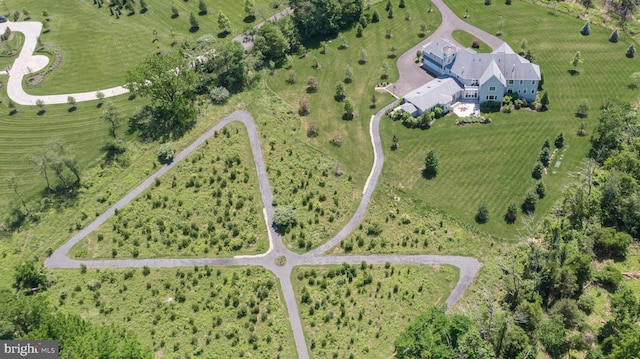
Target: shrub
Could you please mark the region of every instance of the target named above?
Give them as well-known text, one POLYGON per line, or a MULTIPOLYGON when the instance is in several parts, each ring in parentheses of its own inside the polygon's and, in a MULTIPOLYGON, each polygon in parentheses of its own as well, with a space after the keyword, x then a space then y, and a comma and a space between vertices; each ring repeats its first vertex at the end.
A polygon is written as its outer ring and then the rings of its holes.
POLYGON ((300 116, 304 116, 310 113, 309 100, 308 98, 302 98, 299 103, 299 107, 298 112, 300 116))
POLYGON ((588 115, 588 104, 586 103, 582 103, 580 104, 579 104, 576 112, 576 116, 582 118, 586 118, 588 115))
POLYGON ((164 143, 159 146, 157 155, 160 162, 164 164, 172 162, 173 159, 175 154, 175 150, 172 144, 168 143, 164 143))
POLYGON ((511 203, 508 207, 505 216, 505 221, 508 223, 514 223, 517 218, 517 207, 515 203, 511 203))
POLYGON ((595 304, 594 298, 591 296, 586 294, 582 294, 584 295, 581 295, 577 302, 578 306, 578 308, 584 312, 585 314, 590 315, 592 312, 594 308, 595 304))
POLYGON ((610 42, 617 43, 619 38, 619 34, 617 29, 615 29, 611 34, 609 38, 609 40, 610 42))
POLYGON ((482 224, 487 222, 489 218, 489 211, 488 206, 486 203, 482 203, 478 209, 478 210, 475 217, 476 222, 482 224))
POLYGON ((618 232, 613 228, 605 227, 597 231, 594 235, 594 251, 598 256, 613 258, 625 258, 628 253, 628 249, 632 241, 632 237, 623 232, 618 232))
POLYGON ((221 86, 217 87, 215 87, 210 90, 209 95, 212 101, 217 104, 222 104, 226 102, 230 95, 230 93, 225 87, 221 86))
POLYGON ((307 91, 310 92, 315 92, 317 91, 318 83, 317 79, 315 77, 311 76, 310 76, 307 81, 307 91))
POLYGON ((472 47, 474 48, 478 48, 480 47, 480 43, 479 40, 473 40, 472 43, 472 47))
POLYGON ((623 280, 623 276, 620 271, 611 265, 606 265, 602 270, 598 271, 594 274, 594 280, 599 284, 606 289, 611 291, 615 291, 623 280))
POLYGON ((308 128, 307 131, 307 136, 310 137, 316 137, 318 136, 319 128, 317 123, 313 122, 311 123, 310 123, 308 128))
POLYGON ((290 206, 279 206, 275 208, 273 218, 273 223, 279 233, 286 233, 293 227, 297 224, 297 216, 295 210, 290 206))

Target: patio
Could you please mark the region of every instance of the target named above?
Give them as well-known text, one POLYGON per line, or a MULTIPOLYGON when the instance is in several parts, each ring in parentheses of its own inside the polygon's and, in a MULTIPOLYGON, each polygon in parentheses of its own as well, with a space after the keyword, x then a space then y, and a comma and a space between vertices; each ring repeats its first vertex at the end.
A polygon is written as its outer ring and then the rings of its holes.
POLYGON ((478 102, 457 102, 451 106, 451 110, 456 116, 461 117, 480 116, 480 111, 478 102))

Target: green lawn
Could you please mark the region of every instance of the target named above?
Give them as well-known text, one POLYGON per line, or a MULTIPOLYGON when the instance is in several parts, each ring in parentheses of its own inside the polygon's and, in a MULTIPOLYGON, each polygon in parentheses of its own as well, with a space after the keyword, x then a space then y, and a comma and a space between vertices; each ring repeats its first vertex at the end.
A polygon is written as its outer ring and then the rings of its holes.
POLYGON ((156 358, 182 358, 189 356, 215 355, 232 358, 248 357, 261 358, 294 358, 296 354, 293 338, 277 280, 271 273, 260 267, 242 268, 212 268, 207 266, 176 269, 151 269, 146 276, 142 268, 119 270, 88 270, 83 275, 79 269, 53 271, 51 278, 55 284, 46 291, 50 302, 62 312, 77 314, 93 323, 122 325, 136 334, 143 345, 151 348, 156 358))
MULTIPOLYGON (((89 91, 121 85, 125 82, 126 71, 140 62, 141 58, 157 51, 170 49, 174 36, 179 46, 185 41, 194 41, 203 35, 212 35, 219 41, 227 41, 247 27, 252 26, 261 21, 261 17, 250 23, 244 23, 243 1, 208 1, 208 15, 198 15, 198 1, 172 1, 166 0, 148 1, 148 12, 140 13, 139 4, 133 5, 137 13, 129 17, 125 8, 122 15, 118 20, 115 16, 110 16, 109 7, 98 8, 92 1, 80 0, 57 1, 53 0, 9 0, 6 5, 12 10, 28 9, 32 16, 32 21, 45 21, 41 11, 47 9, 50 32, 41 35, 42 42, 50 42, 63 54, 63 61, 57 69, 46 76, 41 85, 29 88, 28 93, 36 95, 89 91), (231 21, 232 33, 224 39, 219 37, 217 14, 220 9, 231 21), (191 11, 195 13, 201 28, 197 31, 191 34, 189 19, 191 11), (171 6, 176 6, 179 10, 180 16, 172 20, 171 6), (154 41, 157 35, 160 41, 154 41)), ((257 0, 256 6, 263 8, 265 14, 270 15, 278 11, 268 6, 271 2, 266 0, 257 0)))
POLYGON ((4 41, 0 43, 0 71, 5 69, 9 66, 11 66, 17 57, 22 46, 24 42, 24 36, 22 33, 14 32, 12 37, 10 41, 4 41))
MULTIPOLYGON (((630 74, 640 70, 639 59, 627 59, 624 54, 630 40, 623 38, 616 45, 608 41, 610 31, 594 25, 590 37, 579 34, 583 21, 561 14, 552 16, 547 9, 521 2, 508 6, 502 4, 486 5, 468 2, 451 2, 451 6, 461 17, 468 6, 471 16, 467 21, 491 32, 500 14, 505 20, 502 38, 516 50, 524 38, 537 57, 545 79, 545 90, 549 91, 550 109, 542 114, 520 109, 510 114, 497 113, 489 114, 494 123, 487 125, 469 125, 461 127, 455 125, 455 118, 451 115, 437 121, 431 129, 425 131, 408 129, 387 119, 383 120, 381 128, 386 155, 382 178, 393 189, 404 192, 406 197, 414 197, 465 222, 474 224, 474 217, 480 204, 485 201, 491 210, 489 223, 477 227, 491 234, 505 238, 513 238, 522 227, 519 223, 510 226, 502 219, 510 202, 521 204, 526 193, 536 185, 530 174, 545 139, 553 140, 562 131, 567 141, 560 167, 556 169, 554 160, 548 174, 542 177, 547 189, 547 197, 537 203, 536 217, 540 218, 550 211, 555 201, 561 194, 563 186, 570 181, 569 172, 575 171, 580 160, 584 158, 590 146, 588 137, 581 138, 576 135, 581 121, 587 121, 587 132, 591 135, 597 121, 599 107, 608 95, 634 101, 639 93, 628 88, 630 74), (425 154, 430 149, 434 149, 441 159, 437 178, 426 180, 421 176, 425 154), (579 66, 580 75, 571 76, 569 63, 576 51, 581 51, 584 63, 579 66), (574 116, 577 108, 582 101, 588 103, 590 109, 588 119, 582 120, 574 116), (393 134, 399 137, 400 147, 397 151, 390 151, 393 134)), ((370 216, 368 220, 381 220, 370 216)))
MULTIPOLYGON (((74 247, 69 255, 84 258, 141 257, 222 256, 263 253, 269 247, 256 173, 245 127, 238 123, 231 123, 174 168, 138 197, 74 247)), ((119 198, 111 198, 111 191, 107 190, 98 200, 114 204, 119 198)))
POLYGON ((315 267, 311 266, 295 267, 292 277, 299 304, 299 308, 310 356, 314 358, 345 358, 349 357, 388 358, 393 356, 393 342, 397 336, 416 316, 431 306, 443 304, 458 280, 458 268, 448 266, 371 265, 364 265, 315 267))
POLYGON ((457 42, 466 47, 471 48, 474 40, 479 42, 479 47, 473 50, 479 53, 491 53, 493 50, 488 45, 471 34, 462 30, 454 30, 452 34, 453 37, 457 42))
MULTIPOLYGON (((100 149, 106 139, 108 131, 106 122, 100 119, 101 110, 96 107, 98 102, 79 103, 77 111, 69 112, 69 105, 46 105, 47 111, 43 116, 38 114, 39 108, 35 106, 17 106, 19 112, 13 115, 8 115, 11 110, 8 106, 9 101, 5 89, 0 94, 0 168, 0 172, 7 175, 12 173, 16 175, 21 193, 27 198, 34 197, 37 193, 45 188, 45 180, 28 160, 29 155, 39 152, 46 152, 48 143, 52 139, 61 139, 76 152, 81 168, 96 164, 102 153, 100 149)), ((112 99, 124 116, 129 116, 146 102, 140 99, 130 101, 125 97, 112 99)), ((0 189, 0 206, 6 208, 8 202, 17 199, 7 186, 2 185, 0 189)), ((135 152, 136 144, 132 144, 132 152, 135 152)), ((123 135, 125 125, 120 131, 123 135)))
POLYGON ((268 77, 269 86, 296 110, 301 99, 309 98, 310 114, 302 118, 304 132, 312 122, 319 127, 318 136, 305 141, 339 158, 347 171, 352 172, 357 182, 364 184, 373 162, 373 157, 369 133, 369 122, 371 115, 378 111, 379 107, 390 102, 393 98, 387 94, 375 93, 374 86, 382 81, 382 67, 385 61, 389 68, 387 81, 392 81, 397 78, 396 59, 388 57, 392 46, 396 48, 395 53, 397 57, 424 38, 419 36, 421 23, 425 23, 431 32, 439 26, 441 19, 440 14, 436 11, 429 13, 420 0, 406 0, 406 9, 395 8, 395 16, 392 20, 388 18, 384 9, 386 1, 371 6, 371 13, 375 10, 380 14, 380 22, 369 24, 365 29, 361 38, 356 37, 355 30, 345 31, 342 35, 348 45, 348 49, 339 49, 342 43, 341 38, 319 38, 308 41, 305 45, 309 51, 305 58, 294 57, 292 70, 296 73, 297 84, 287 84, 289 69, 280 69, 268 77), (354 101, 356 109, 355 119, 346 121, 341 118, 344 112, 343 104, 334 99, 336 84, 345 79, 347 65, 353 69, 353 81, 345 85, 345 95, 354 101), (307 93, 307 79, 312 76, 318 80, 318 90, 314 93, 307 93), (361 49, 367 52, 366 64, 359 64, 361 49), (321 53, 320 41, 327 41, 328 54, 321 53), (340 137, 342 144, 338 147, 329 143, 336 137, 340 137), (371 97, 376 94, 378 108, 371 108, 371 97), (410 11, 411 21, 405 20, 405 10, 410 11), (318 70, 313 67, 316 58, 321 66, 318 70), (390 40, 386 35, 389 28, 393 36, 390 40))

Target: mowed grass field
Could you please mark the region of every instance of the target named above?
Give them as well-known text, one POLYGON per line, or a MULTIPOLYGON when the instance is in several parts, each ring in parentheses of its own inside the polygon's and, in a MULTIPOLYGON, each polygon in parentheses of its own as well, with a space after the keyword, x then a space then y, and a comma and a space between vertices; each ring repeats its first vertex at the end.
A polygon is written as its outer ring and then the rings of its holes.
POLYGON ((371 13, 376 10, 380 16, 379 23, 371 23, 364 29, 362 37, 357 37, 355 29, 343 32, 339 37, 314 38, 304 43, 309 52, 305 58, 295 57, 291 67, 296 75, 296 84, 287 84, 290 69, 280 69, 268 77, 269 86, 297 111, 301 99, 309 99, 310 114, 302 117, 302 125, 304 133, 312 123, 318 126, 318 136, 305 140, 310 144, 324 150, 342 161, 347 171, 351 172, 358 183, 364 184, 373 163, 373 154, 369 132, 369 118, 383 106, 392 101, 393 97, 385 93, 376 93, 375 88, 376 84, 397 78, 396 58, 390 58, 391 47, 395 47, 394 53, 398 56, 423 39, 420 35, 420 26, 423 22, 431 32, 441 23, 441 15, 435 10, 429 14, 422 0, 406 0, 406 9, 401 9, 395 3, 394 18, 389 19, 384 9, 386 1, 371 6, 371 13), (337 82, 344 82, 348 65, 353 71, 353 82, 344 84, 346 97, 352 100, 356 109, 355 117, 351 120, 343 120, 344 108, 343 102, 337 102, 334 98, 337 82), (308 77, 316 77, 319 89, 314 93, 307 93, 307 81, 308 77), (384 62, 388 67, 388 80, 382 80, 384 62), (334 146, 329 142, 338 137, 341 141, 341 146, 334 146), (327 41, 327 54, 322 53, 321 41, 327 41), (366 63, 360 64, 362 49, 366 52, 366 63), (377 97, 377 108, 371 108, 373 94, 377 97), (340 50, 343 36, 349 48, 340 50), (314 67, 316 58, 320 66, 319 70, 314 67), (392 38, 387 38, 387 30, 391 30, 392 38), (408 11, 412 20, 405 20, 408 11))
MULTIPOLYGON (((5 88, 0 93, 0 170, 4 177, 14 173, 19 184, 19 190, 23 196, 30 198, 46 188, 44 177, 39 174, 37 167, 29 162, 29 157, 36 153, 46 153, 48 149, 48 144, 50 140, 60 139, 76 153, 81 169, 97 163, 102 153, 101 148, 108 135, 108 123, 100 118, 102 110, 97 107, 98 101, 79 103, 76 111, 69 113, 69 105, 46 105, 47 111, 43 116, 38 114, 39 108, 35 106, 15 106, 20 111, 12 116, 8 114, 13 110, 8 107, 9 102, 5 88)), ((128 100, 126 96, 111 99, 126 119, 147 102, 143 99, 128 100)), ((0 189, 0 206, 7 208, 8 202, 18 199, 7 186, 3 185, 0 189)), ((120 129, 119 134, 124 135, 126 123, 120 129)), ((131 146, 131 154, 136 152, 135 146, 131 146)), ((50 178, 56 177, 52 173, 50 178)))
POLYGON ((306 266, 293 268, 292 279, 299 304, 299 308, 310 356, 316 358, 389 358, 393 356, 393 342, 399 333, 404 330, 416 315, 423 312, 429 307, 443 304, 458 280, 459 269, 449 266, 371 265, 364 263, 360 265, 324 266, 306 266))
POLYGON ((557 157, 542 180, 547 188, 547 196, 537 203, 536 219, 548 213, 561 195, 563 186, 571 180, 569 173, 578 169, 578 164, 586 155, 590 147, 589 138, 596 126, 600 107, 607 97, 618 97, 634 103, 640 92, 629 88, 631 74, 640 70, 640 60, 625 58, 625 52, 631 41, 623 35, 617 45, 608 41, 610 31, 594 25, 590 36, 582 36, 579 32, 584 22, 564 14, 552 15, 548 9, 521 2, 509 6, 499 3, 489 6, 467 1, 455 2, 448 1, 448 5, 461 17, 468 6, 470 15, 469 22, 490 32, 497 31, 498 15, 504 18, 503 39, 518 52, 524 38, 536 56, 545 80, 544 89, 549 92, 550 106, 549 111, 537 113, 526 110, 515 111, 510 114, 498 113, 489 114, 494 123, 487 125, 472 124, 461 127, 455 125, 455 117, 451 116, 438 120, 430 130, 410 130, 387 119, 383 120, 381 128, 384 146, 387 150, 383 178, 394 189, 474 225, 474 218, 480 203, 487 202, 490 212, 489 222, 476 227, 486 232, 503 238, 513 238, 521 229, 520 222, 510 226, 502 219, 510 202, 514 202, 519 206, 527 193, 533 189, 537 181, 531 177, 531 170, 536 162, 545 139, 552 141, 561 131, 565 137, 565 147, 560 153, 562 160, 559 168, 554 167, 557 157), (440 158, 438 176, 430 181, 421 177, 425 155, 429 149, 434 149, 440 158), (580 51, 584 62, 578 66, 580 74, 572 77, 570 63, 576 51, 580 51), (579 119, 574 115, 580 103, 588 103, 588 119, 579 119), (578 138, 577 133, 582 121, 586 122, 588 136, 578 138), (400 146, 397 151, 390 151, 392 135, 398 135, 400 146))
MULTIPOLYGON (((167 0, 147 1, 148 11, 141 14, 138 1, 134 6, 137 14, 128 16, 125 8, 119 19, 110 15, 108 6, 98 8, 92 1, 80 0, 58 1, 23 0, 10 0, 5 3, 12 11, 24 8, 30 10, 32 21, 45 21, 42 10, 47 10, 48 14, 50 32, 41 35, 42 42, 51 42, 63 55, 62 63, 56 70, 47 75, 40 85, 28 88, 27 92, 34 95, 39 95, 91 91, 121 85, 125 82, 126 71, 139 63, 142 58, 157 51, 170 49, 175 35, 179 47, 185 40, 194 41, 205 35, 211 35, 219 41, 228 41, 247 27, 253 26, 262 20, 258 17, 254 22, 244 23, 243 1, 233 1, 211 0, 206 1, 209 13, 205 15, 198 15, 198 1, 173 1, 167 0), (218 38, 219 31, 217 17, 219 9, 230 19, 232 34, 224 38, 218 38), (200 28, 197 32, 190 32, 189 16, 192 11, 198 19, 200 28), (180 16, 172 18, 172 6, 178 7, 180 16), (160 41, 155 41, 157 35, 160 41)), ((257 0, 256 6, 264 9, 266 14, 271 15, 279 11, 268 6, 271 2, 266 0, 257 0)))
POLYGON ((294 358, 296 354, 294 341, 277 279, 268 271, 259 267, 208 267, 204 266, 173 269, 137 268, 121 270, 90 269, 83 273, 78 269, 53 271, 51 277, 55 284, 46 292, 52 305, 64 313, 76 314, 96 324, 116 324, 125 327, 136 334, 144 346, 151 348, 156 358, 182 358, 195 356, 237 358, 294 358))
POLYGON ((452 34, 453 37, 457 42, 465 47, 472 48, 473 41, 478 41, 479 47, 473 50, 479 53, 490 53, 494 50, 482 41, 478 39, 473 35, 465 31, 461 30, 454 30, 452 34))

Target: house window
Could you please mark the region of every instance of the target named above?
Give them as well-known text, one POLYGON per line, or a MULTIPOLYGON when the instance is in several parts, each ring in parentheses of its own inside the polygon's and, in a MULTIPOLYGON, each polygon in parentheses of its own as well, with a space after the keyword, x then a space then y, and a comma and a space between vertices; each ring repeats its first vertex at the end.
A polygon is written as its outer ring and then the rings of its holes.
POLYGON ((519 82, 521 86, 523 84, 523 80, 521 80, 519 82))
POLYGON ((491 86, 490 88, 489 86, 489 91, 493 91, 492 92, 496 90, 496 87, 495 86, 491 86))
POLYGON ((509 94, 513 93, 513 90, 512 89, 508 89, 507 93, 509 94))
POLYGON ((532 83, 533 86, 535 84, 535 80, 532 80, 531 84, 532 83))
POLYGON ((511 86, 514 82, 513 80, 509 80, 508 82, 511 86))

